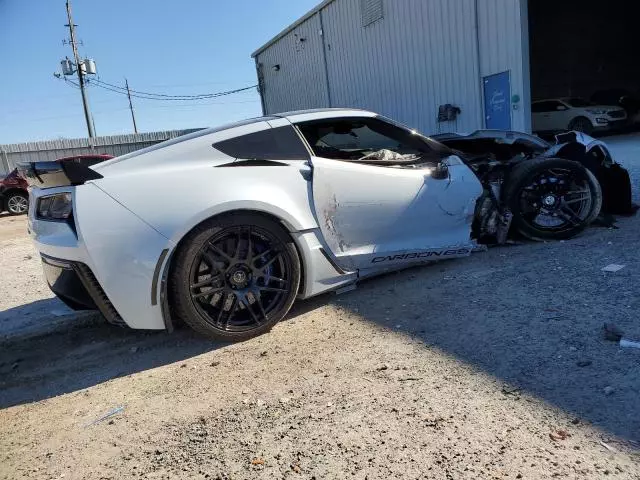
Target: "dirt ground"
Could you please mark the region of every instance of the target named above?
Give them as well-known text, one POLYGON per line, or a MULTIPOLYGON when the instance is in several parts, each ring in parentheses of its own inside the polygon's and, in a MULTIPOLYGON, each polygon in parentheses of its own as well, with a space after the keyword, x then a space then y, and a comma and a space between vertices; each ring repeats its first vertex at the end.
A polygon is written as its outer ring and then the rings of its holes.
MULTIPOLYGON (((97 314, 72 314, 46 289, 37 254, 26 236, 25 218, 0 217, 0 479, 72 479, 173 478, 257 479, 492 479, 605 478, 640 479, 640 350, 624 349, 602 338, 603 322, 614 322, 631 338, 640 339, 638 282, 640 278, 639 218, 620 219, 618 230, 593 227, 577 239, 555 243, 537 243, 497 248, 462 259, 416 268, 361 283, 357 290, 340 296, 328 295, 297 304, 289 318, 264 336, 236 345, 213 344, 184 329, 173 333, 141 332, 107 326, 97 314), (615 274, 600 271, 611 263, 626 265, 615 274)), ((627 166, 635 166, 636 151, 623 140, 611 139, 627 166)))

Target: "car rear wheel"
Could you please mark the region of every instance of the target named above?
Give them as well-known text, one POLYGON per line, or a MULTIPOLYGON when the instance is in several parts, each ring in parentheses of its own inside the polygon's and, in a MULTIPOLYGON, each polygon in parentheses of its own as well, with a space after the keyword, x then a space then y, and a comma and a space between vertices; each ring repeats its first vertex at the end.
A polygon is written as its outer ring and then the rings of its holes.
POLYGON ((513 214, 513 227, 524 236, 534 240, 556 240, 570 238, 580 233, 599 215, 602 205, 602 193, 600 185, 592 173, 577 162, 556 158, 545 158, 523 162, 515 167, 509 175, 504 192, 506 202, 513 214))
POLYGON ((177 252, 173 265, 170 282, 171 305, 175 314, 193 329, 216 340, 231 341, 244 340, 268 331, 287 314, 296 297, 300 281, 300 261, 295 246, 287 233, 279 224, 259 215, 239 214, 213 219, 202 224, 189 234, 177 252))
POLYGON ((593 131, 593 126, 591 122, 588 118, 584 117, 577 117, 571 121, 569 126, 569 130, 580 132, 590 135, 593 131))
POLYGON ((16 192, 9 195, 6 202, 7 210, 11 215, 19 215, 27 213, 28 209, 28 196, 21 192, 16 192))

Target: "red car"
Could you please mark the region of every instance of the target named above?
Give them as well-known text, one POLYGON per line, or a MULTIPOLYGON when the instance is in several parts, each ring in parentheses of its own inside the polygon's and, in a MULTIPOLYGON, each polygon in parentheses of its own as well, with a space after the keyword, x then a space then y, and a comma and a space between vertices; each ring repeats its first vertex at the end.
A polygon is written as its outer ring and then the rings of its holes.
MULTIPOLYGON (((18 173, 16 169, 4 177, 0 179, 0 212, 5 211, 12 215, 26 214, 28 210, 28 201, 29 195, 27 189, 27 182, 18 173)), ((99 155, 81 155, 62 158, 57 160, 72 161, 90 166, 112 158, 114 156, 98 154, 99 155)))

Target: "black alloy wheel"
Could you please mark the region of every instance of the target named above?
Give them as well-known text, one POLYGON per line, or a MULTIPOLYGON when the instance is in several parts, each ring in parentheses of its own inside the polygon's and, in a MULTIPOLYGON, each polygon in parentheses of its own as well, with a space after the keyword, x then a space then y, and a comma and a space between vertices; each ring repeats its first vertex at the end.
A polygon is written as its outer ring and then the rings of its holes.
POLYGON ((216 339, 229 340, 241 340, 255 336, 268 330, 286 315, 296 297, 300 280, 300 264, 296 249, 288 235, 281 226, 258 215, 237 215, 204 224, 189 235, 184 246, 177 254, 173 278, 173 302, 175 311, 185 322, 198 331, 216 339))
POLYGON ((510 176, 505 191, 505 197, 513 215, 514 226, 522 235, 535 240, 550 240, 571 238, 585 229, 599 215, 602 204, 602 194, 600 186, 592 173, 577 162, 553 158, 527 161, 515 167, 510 176))

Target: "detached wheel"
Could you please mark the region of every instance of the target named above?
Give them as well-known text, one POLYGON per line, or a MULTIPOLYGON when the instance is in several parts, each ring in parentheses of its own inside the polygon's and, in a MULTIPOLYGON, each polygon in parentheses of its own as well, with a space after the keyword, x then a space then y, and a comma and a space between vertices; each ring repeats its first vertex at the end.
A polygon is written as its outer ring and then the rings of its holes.
POLYGON ((600 185, 593 174, 577 162, 555 158, 526 161, 516 166, 509 175, 504 193, 506 202, 513 214, 513 226, 524 236, 534 240, 557 240, 571 238, 583 231, 599 214, 602 206, 602 193, 600 185))
POLYGON ((199 226, 189 234, 176 254, 170 278, 171 305, 175 314, 193 329, 214 339, 226 341, 241 341, 268 331, 287 314, 296 297, 300 281, 300 262, 295 245, 285 230, 278 224, 258 215, 242 214, 214 219, 199 226))
POLYGON ((569 130, 581 132, 590 135, 593 131, 593 126, 591 122, 588 118, 584 117, 578 117, 573 119, 569 125, 569 130))
POLYGON ((9 195, 6 202, 7 207, 7 211, 12 215, 19 215, 27 213, 28 209, 28 196, 21 192, 16 192, 9 195))

